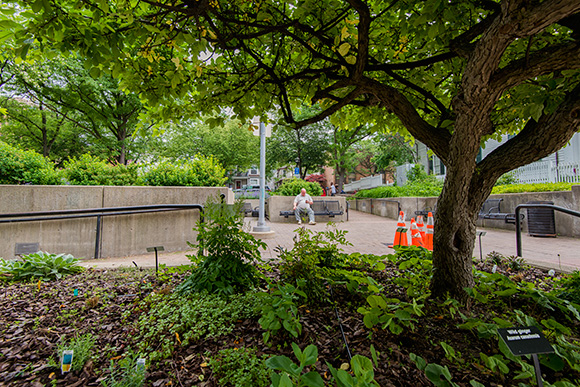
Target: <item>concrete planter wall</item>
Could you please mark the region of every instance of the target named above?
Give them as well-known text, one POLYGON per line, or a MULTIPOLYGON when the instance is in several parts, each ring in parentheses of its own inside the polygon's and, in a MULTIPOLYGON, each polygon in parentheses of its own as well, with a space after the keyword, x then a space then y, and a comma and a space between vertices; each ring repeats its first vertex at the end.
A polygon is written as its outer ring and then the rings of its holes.
MULTIPOLYGON (((434 209, 438 198, 434 197, 421 198, 407 197, 400 198, 378 199, 357 199, 350 201, 350 208, 397 220, 399 207, 405 212, 407 221, 415 216, 415 212, 428 208, 434 209)), ((551 201, 555 205, 580 212, 580 185, 572 186, 572 191, 504 194, 490 195, 490 198, 502 198, 501 213, 514 213, 517 205, 533 201, 551 201)), ((580 236, 580 218, 555 211, 556 230, 558 235, 574 237, 580 236)), ((477 219, 477 226, 514 230, 516 225, 506 224, 503 220, 477 219)), ((527 210, 522 210, 525 217, 522 223, 522 230, 527 233, 527 210)))
MULTIPOLYGON (((204 204, 208 197, 225 194, 227 203, 233 203, 234 195, 230 189, 223 187, 127 187, 101 186, 22 186, 0 185, 0 214, 58 210, 113 207, 160 204, 204 204)), ((166 251, 178 251, 188 249, 187 241, 195 241, 196 234, 192 229, 199 218, 199 210, 187 210, 182 211, 102 217, 100 257, 115 257, 140 254, 146 254, 146 247, 163 246, 166 251)), ((67 253, 79 258, 94 258, 96 231, 96 217, 77 219, 0 224, 0 257, 13 259, 16 243, 39 243, 40 250, 52 253, 67 253)))

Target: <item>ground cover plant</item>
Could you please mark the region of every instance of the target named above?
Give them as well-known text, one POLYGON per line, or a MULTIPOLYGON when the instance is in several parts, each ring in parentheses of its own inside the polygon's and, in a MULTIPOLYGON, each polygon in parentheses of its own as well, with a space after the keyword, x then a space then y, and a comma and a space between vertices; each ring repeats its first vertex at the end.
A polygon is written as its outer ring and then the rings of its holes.
POLYGON ((573 290, 579 274, 553 276, 509 257, 494 253, 473 265, 476 284, 466 305, 450 298, 444 301, 429 299, 428 283, 432 267, 430 252, 416 247, 402 248, 392 255, 343 254, 340 247, 348 243, 346 234, 332 228, 320 233, 298 228, 294 249, 279 251, 279 261, 255 265, 258 280, 254 286, 228 294, 204 291, 176 292, 196 267, 163 268, 159 274, 137 268, 117 270, 90 270, 48 282, 3 282, 0 297, 0 385, 21 386, 65 385, 70 386, 379 386, 535 386, 535 376, 531 359, 513 356, 497 335, 498 327, 539 326, 556 351, 551 355, 539 355, 545 386, 572 386, 580 384, 580 308, 573 296, 562 297, 573 290), (62 374, 58 365, 61 351, 74 348, 80 357, 70 373, 62 374), (139 368, 136 361, 145 358, 145 367, 139 368))

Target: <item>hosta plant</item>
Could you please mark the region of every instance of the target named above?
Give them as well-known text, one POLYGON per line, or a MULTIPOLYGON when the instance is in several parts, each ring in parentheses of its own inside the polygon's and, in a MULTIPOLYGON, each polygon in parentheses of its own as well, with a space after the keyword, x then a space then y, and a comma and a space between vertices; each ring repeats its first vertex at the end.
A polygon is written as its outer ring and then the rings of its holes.
POLYGON ((69 254, 55 254, 39 251, 39 252, 23 256, 19 259, 15 260, 8 260, 0 259, 0 278, 16 281, 27 281, 39 279, 39 280, 48 281, 59 279, 66 275, 77 273, 85 269, 78 265, 79 260, 69 254))

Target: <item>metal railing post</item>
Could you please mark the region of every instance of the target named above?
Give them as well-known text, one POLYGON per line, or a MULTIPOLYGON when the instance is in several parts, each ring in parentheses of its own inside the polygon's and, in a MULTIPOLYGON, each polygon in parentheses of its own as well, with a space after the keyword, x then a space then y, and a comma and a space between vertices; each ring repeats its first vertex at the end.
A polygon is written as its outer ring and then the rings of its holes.
POLYGON ((96 227, 97 227, 96 231, 95 246, 95 252, 94 257, 95 259, 99 258, 100 236, 101 238, 101 215, 97 215, 97 222, 96 227))

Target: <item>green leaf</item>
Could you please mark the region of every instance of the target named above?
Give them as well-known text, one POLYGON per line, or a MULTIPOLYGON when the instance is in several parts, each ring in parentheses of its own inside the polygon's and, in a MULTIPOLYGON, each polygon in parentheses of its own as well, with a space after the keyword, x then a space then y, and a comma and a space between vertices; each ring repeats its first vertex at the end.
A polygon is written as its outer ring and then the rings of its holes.
POLYGON ((266 359, 266 365, 270 368, 276 370, 283 371, 295 377, 299 375, 302 370, 298 371, 299 367, 294 364, 291 359, 286 356, 274 356, 266 359))
POLYGON ((317 372, 313 371, 311 371, 301 376, 301 380, 303 384, 309 387, 323 387, 325 386, 324 382, 322 378, 317 372))

